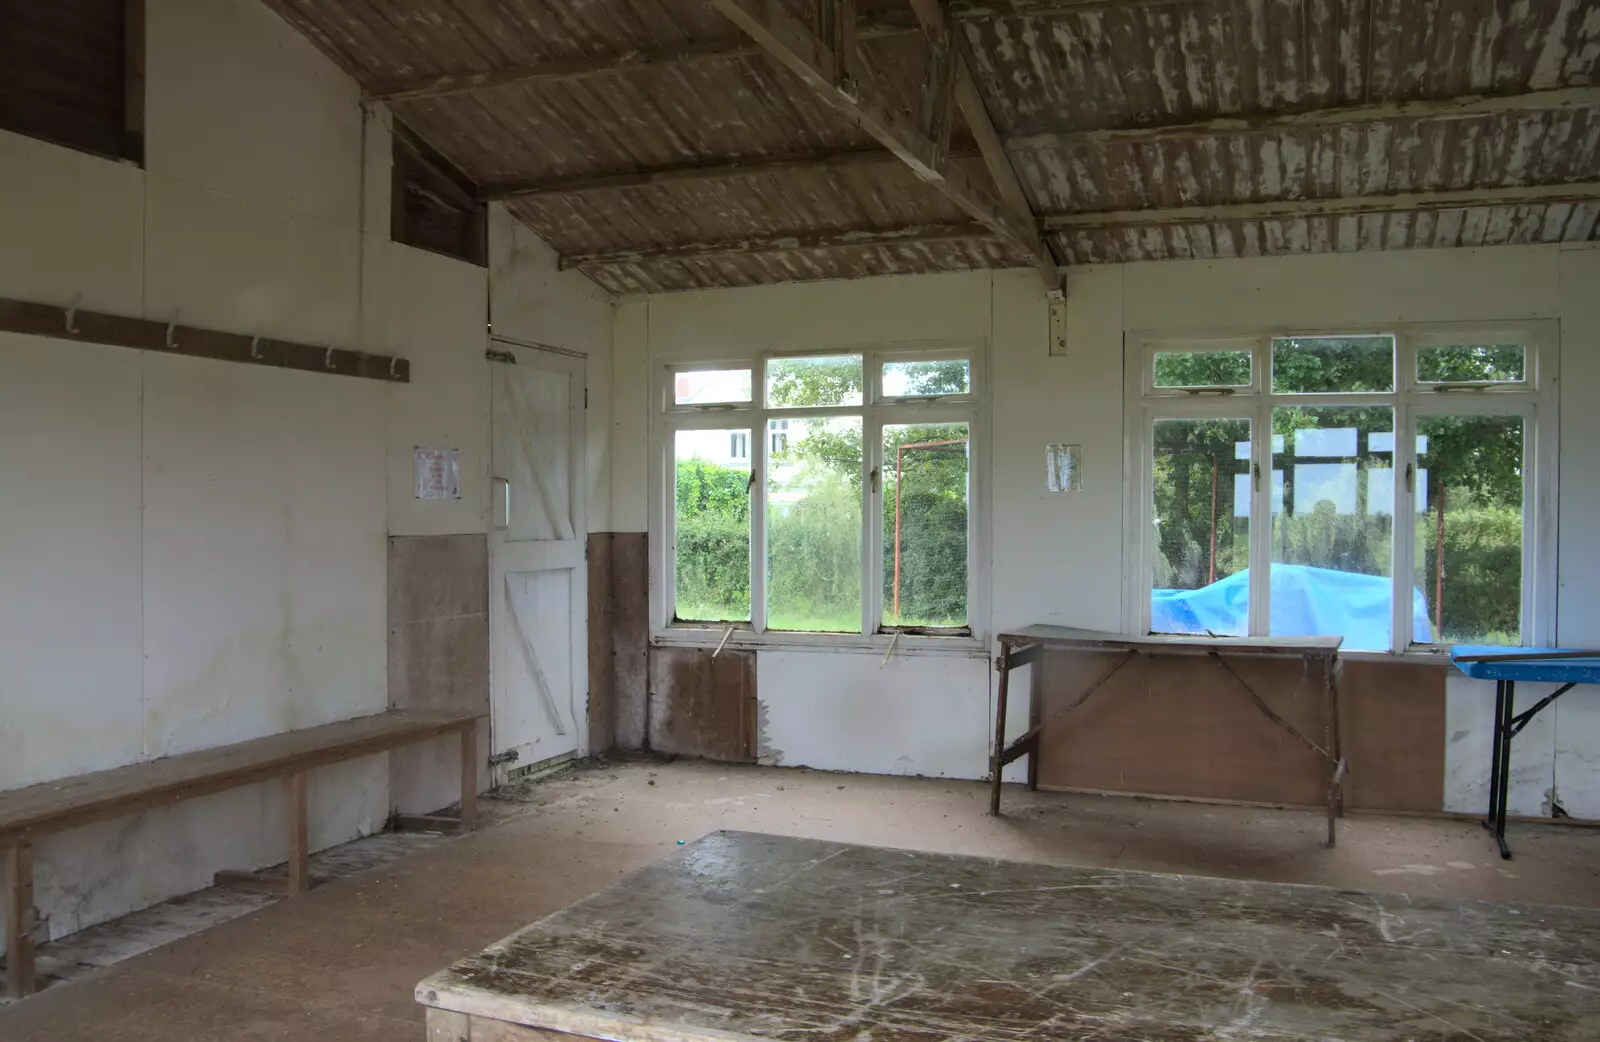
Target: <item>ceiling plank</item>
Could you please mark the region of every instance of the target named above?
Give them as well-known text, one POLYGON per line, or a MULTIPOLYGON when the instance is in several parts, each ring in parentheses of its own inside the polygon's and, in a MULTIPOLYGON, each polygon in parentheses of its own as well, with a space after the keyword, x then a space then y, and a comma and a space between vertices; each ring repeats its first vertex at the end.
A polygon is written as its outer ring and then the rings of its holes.
POLYGON ((1098 231, 1153 227, 1172 227, 1250 221, 1428 212, 1471 208, 1579 203, 1600 200, 1600 180, 1574 183, 1304 200, 1261 202, 1210 206, 1056 214, 1044 217, 1040 223, 1046 231, 1098 231))
MULTIPOLYGON (((376 84, 366 92, 366 100, 392 103, 477 93, 530 84, 565 81, 627 72, 643 68, 663 68, 746 58, 763 52, 761 48, 742 38, 713 40, 673 47, 645 48, 480 71, 405 78, 376 84)), ((958 20, 983 20, 1016 13, 1044 17, 1103 11, 1108 9, 1174 5, 1202 0, 970 0, 956 0, 950 16, 958 20)), ((915 19, 884 14, 857 22, 854 35, 860 39, 905 35, 917 31, 915 19)))
MULTIPOLYGON (((1600 106, 1600 87, 1583 87, 1493 96, 1473 95, 1419 101, 1345 106, 1248 117, 1230 117, 1172 125, 1013 136, 1002 139, 1006 150, 1068 149, 1087 144, 1196 140, 1221 135, 1268 135, 1398 119, 1417 120, 1458 120, 1516 112, 1567 111, 1600 106)), ((488 199, 575 193, 597 190, 638 187, 678 181, 716 181, 757 175, 890 164, 900 162, 891 152, 875 148, 766 157, 731 158, 702 162, 484 185, 482 196, 488 199)), ((952 158, 969 158, 980 154, 970 142, 951 149, 952 158)))
POLYGON ((658 247, 627 248, 561 256, 559 266, 564 269, 633 264, 664 260, 703 259, 724 256, 860 247, 892 246, 923 242, 995 238, 989 229, 978 223, 924 224, 868 231, 834 230, 785 235, 692 242, 658 247))
POLYGON ((937 143, 922 135, 897 109, 872 97, 863 83, 850 90, 844 89, 838 57, 779 4, 753 0, 710 0, 710 4, 810 87, 822 99, 900 158, 918 177, 935 188, 973 218, 1029 257, 1054 289, 1059 287, 1056 265, 1033 224, 1006 210, 947 156, 941 155, 937 143))

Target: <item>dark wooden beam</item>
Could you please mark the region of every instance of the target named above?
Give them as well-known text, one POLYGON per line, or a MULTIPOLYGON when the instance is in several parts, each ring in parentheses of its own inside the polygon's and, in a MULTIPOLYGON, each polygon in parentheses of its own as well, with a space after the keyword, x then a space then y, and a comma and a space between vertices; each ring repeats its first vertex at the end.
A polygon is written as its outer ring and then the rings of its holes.
POLYGON ((1010 150, 1061 149, 1094 144, 1143 144, 1237 135, 1263 135, 1316 130, 1396 120, 1449 121, 1516 113, 1569 111, 1600 106, 1600 87, 1577 87, 1501 95, 1475 95, 1329 107, 1295 112, 1232 116, 1160 126, 1127 127, 1011 136, 1005 142, 1010 150))
POLYGON ((503 200, 517 197, 580 193, 590 191, 641 187, 685 181, 715 181, 760 175, 847 169, 888 165, 900 162, 892 153, 875 147, 826 153, 811 152, 767 157, 734 158, 704 163, 698 163, 484 185, 480 195, 486 200, 503 200))
MULTIPOLYGON (((670 47, 633 49, 607 54, 558 59, 539 63, 468 72, 404 78, 376 84, 366 92, 366 99, 393 103, 476 93, 535 83, 561 81, 616 74, 644 68, 666 68, 747 58, 763 53, 761 48, 742 38, 714 40, 670 47)), ((1202 0, 1001 0, 960 0, 952 4, 951 17, 957 20, 983 20, 1010 14, 1044 17, 1100 12, 1110 9, 1174 5, 1202 0)), ((885 14, 836 28, 841 38, 865 39, 915 33, 917 22, 908 15, 885 14)))
POLYGON ((692 242, 654 247, 637 247, 561 256, 559 267, 565 269, 610 266, 668 260, 695 260, 725 256, 823 250, 851 247, 879 247, 938 241, 995 238, 991 230, 977 222, 956 224, 921 224, 889 229, 805 232, 798 234, 692 242))
POLYGON ((1030 258, 1052 285, 1058 283, 1054 260, 1043 244, 1036 227, 1006 210, 947 156, 940 156, 937 144, 921 134, 894 106, 873 97, 861 83, 853 90, 841 89, 837 56, 781 6, 757 0, 710 0, 712 5, 812 89, 823 100, 901 159, 912 171, 975 220, 1030 258))
MULTIPOLYGON (((928 37, 930 44, 930 69, 938 65, 942 56, 953 64, 948 70, 950 81, 937 87, 952 92, 954 101, 975 140, 1004 207, 1018 219, 1033 227, 1036 221, 1029 198, 1013 166, 973 75, 970 43, 965 34, 949 18, 942 0, 910 0, 910 5, 928 37)), ((1060 289, 1059 260, 1045 243, 1047 263, 1041 266, 1041 276, 1053 292, 1060 289)), ((937 72, 946 72, 940 65, 937 72)))
MULTIPOLYGON (((1453 98, 1332 107, 1298 112, 1221 118, 1170 125, 1010 136, 1003 139, 1004 150, 1068 149, 1088 145, 1117 143, 1134 144, 1200 139, 1228 135, 1269 135, 1399 119, 1445 121, 1521 112, 1560 112, 1600 106, 1600 87, 1582 87, 1495 96, 1470 95, 1453 98)), ((900 162, 892 153, 878 148, 764 157, 718 159, 705 162, 502 183, 483 187, 482 198, 493 199, 631 188, 680 181, 714 181, 767 174, 881 166, 900 162)), ((952 146, 951 157, 970 158, 982 154, 973 142, 952 146)))
POLYGON ((12 333, 265 366, 402 383, 410 383, 410 365, 406 359, 220 331, 38 303, 0 298, 0 332, 12 333))
POLYGON ((1098 231, 1153 227, 1175 227, 1226 223, 1238 221, 1289 220, 1301 218, 1358 216, 1493 207, 1600 202, 1600 180, 1575 183, 1321 199, 1051 215, 1040 222, 1046 231, 1098 231))
MULTIPOLYGON (((1600 202, 1600 180, 1565 184, 1324 199, 1046 215, 1038 221, 1046 232, 1075 231, 1103 231, 1160 227, 1177 227, 1247 221, 1428 212, 1468 208, 1589 203, 1600 202)), ((829 231, 682 243, 658 247, 637 247, 563 256, 562 268, 579 268, 749 254, 895 245, 930 241, 997 238, 990 229, 977 223, 908 226, 894 229, 859 231, 829 231)))

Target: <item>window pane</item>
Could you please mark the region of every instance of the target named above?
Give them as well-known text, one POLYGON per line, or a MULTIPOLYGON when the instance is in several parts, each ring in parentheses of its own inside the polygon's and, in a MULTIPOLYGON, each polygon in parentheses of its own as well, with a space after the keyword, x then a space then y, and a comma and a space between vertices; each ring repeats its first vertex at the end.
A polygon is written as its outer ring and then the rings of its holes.
POLYGON ((1273 391, 1279 393, 1381 392, 1394 390, 1394 339, 1388 336, 1331 338, 1279 338, 1273 340, 1273 391))
POLYGON ((967 622, 969 426, 965 422, 911 425, 887 425, 883 428, 884 580, 883 625, 913 627, 965 627, 967 622))
POLYGON ((1522 571, 1524 424, 1519 416, 1425 416, 1418 419, 1417 472, 1415 479, 1415 563, 1420 590, 1415 593, 1418 617, 1413 642, 1520 645, 1522 571))
POLYGON ((1525 348, 1519 344, 1461 345, 1418 348, 1417 379, 1423 383, 1512 383, 1525 381, 1525 348))
POLYGON ((681 405, 740 403, 750 402, 752 398, 751 369, 741 368, 724 370, 681 371, 674 374, 674 404, 681 405))
POLYGON ((1157 420, 1154 426, 1154 510, 1156 549, 1152 579, 1151 624, 1152 632, 1240 635, 1248 634, 1248 558, 1251 486, 1251 423, 1245 419, 1207 419, 1157 420))
POLYGON ((682 620, 719 622, 750 620, 750 466, 748 449, 750 430, 679 430, 675 435, 676 617, 682 620))
POLYGON ((860 355, 771 359, 767 364, 767 402, 770 407, 822 407, 860 405, 863 401, 863 361, 860 355))
POLYGON ((1154 386, 1161 388, 1244 387, 1251 385, 1252 355, 1248 349, 1198 352, 1157 352, 1154 357, 1154 386))
POLYGON ((1341 635, 1347 650, 1387 650, 1391 645, 1393 584, 1392 579, 1394 410, 1386 407, 1290 407, 1274 409, 1270 629, 1273 636, 1341 635))
POLYGON ((962 359, 957 360, 890 362, 883 364, 883 393, 885 397, 906 397, 967 394, 970 390, 970 361, 962 359))
POLYGON ((773 453, 768 466, 767 495, 768 562, 767 569, 768 628, 777 630, 861 632, 861 551, 863 531, 860 481, 863 423, 860 417, 772 421, 769 438, 778 433, 775 425, 786 422, 783 451, 773 453))

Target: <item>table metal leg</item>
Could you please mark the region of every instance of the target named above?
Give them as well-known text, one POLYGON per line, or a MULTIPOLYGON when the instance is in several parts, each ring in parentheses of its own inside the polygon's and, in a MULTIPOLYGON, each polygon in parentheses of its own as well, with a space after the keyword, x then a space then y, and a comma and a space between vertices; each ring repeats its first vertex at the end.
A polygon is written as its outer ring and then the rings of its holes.
POLYGON ((1498 801, 1495 825, 1495 836, 1503 859, 1511 859, 1512 855, 1505 839, 1511 769, 1512 720, 1514 715, 1514 701, 1515 681, 1507 680, 1504 684, 1503 708, 1497 722, 1497 736, 1500 747, 1500 763, 1498 801))
POLYGON ((991 816, 999 816, 1003 767, 1001 763, 1001 756, 1005 748, 1005 733, 1007 713, 1010 660, 1010 650, 1002 646, 1002 651, 995 661, 998 674, 996 698, 996 719, 991 759, 991 791, 990 812, 991 816))
POLYGON ((1501 768, 1500 757, 1501 753, 1500 730, 1504 712, 1506 681, 1496 680, 1494 712, 1491 733, 1491 772, 1488 790, 1488 808, 1483 823, 1484 827, 1492 830, 1497 817, 1501 768))

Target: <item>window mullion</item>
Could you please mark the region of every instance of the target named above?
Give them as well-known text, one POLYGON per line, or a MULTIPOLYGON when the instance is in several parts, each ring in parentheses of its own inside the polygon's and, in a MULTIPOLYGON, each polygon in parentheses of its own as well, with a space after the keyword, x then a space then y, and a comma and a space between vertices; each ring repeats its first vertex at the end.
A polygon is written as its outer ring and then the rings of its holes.
POLYGON ((1396 407, 1395 424, 1393 539, 1392 631, 1391 649, 1402 653, 1409 648, 1414 624, 1413 592, 1416 588, 1415 561, 1415 504, 1417 427, 1414 408, 1403 398, 1396 407))
POLYGON ((768 413, 757 413, 751 434, 750 459, 752 479, 749 505, 751 522, 750 543, 750 573, 749 580, 751 625, 754 632, 763 633, 767 628, 767 602, 766 589, 767 567, 767 504, 769 444, 768 413))
POLYGON ((882 459, 883 419, 876 415, 863 415, 862 485, 863 499, 862 519, 863 523, 861 582, 862 586, 862 632, 867 635, 877 632, 882 616, 882 541, 883 519, 882 510, 883 466, 882 459), (875 473, 878 481, 871 480, 875 473))
POLYGON ((1252 417, 1252 465, 1250 477, 1250 536, 1249 549, 1250 571, 1248 619, 1248 631, 1251 636, 1270 636, 1270 590, 1272 529, 1273 445, 1272 399, 1264 394, 1255 404, 1252 417))

